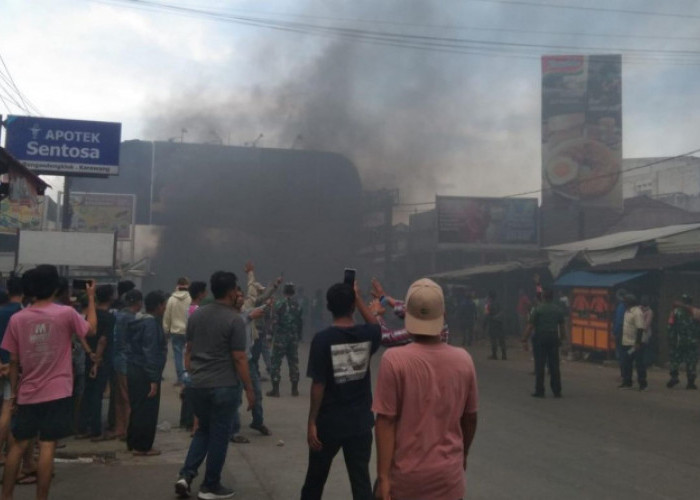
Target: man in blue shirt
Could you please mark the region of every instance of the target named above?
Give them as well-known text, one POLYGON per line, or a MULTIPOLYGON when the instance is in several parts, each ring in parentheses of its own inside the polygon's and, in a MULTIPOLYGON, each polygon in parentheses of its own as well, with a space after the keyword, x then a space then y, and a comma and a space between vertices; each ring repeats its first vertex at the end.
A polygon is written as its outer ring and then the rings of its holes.
MULTIPOLYGON (((7 351, 0 349, 0 381, 2 384, 2 392, 4 401, 0 415, 0 449, 2 449, 8 438, 12 410, 11 406, 8 402, 11 396, 11 389, 9 379, 9 363, 10 357, 7 351)), ((10 320, 11 316, 22 309, 23 292, 21 278, 16 276, 10 278, 7 283, 7 292, 9 296, 9 301, 0 307, 0 343, 1 343, 10 320)))

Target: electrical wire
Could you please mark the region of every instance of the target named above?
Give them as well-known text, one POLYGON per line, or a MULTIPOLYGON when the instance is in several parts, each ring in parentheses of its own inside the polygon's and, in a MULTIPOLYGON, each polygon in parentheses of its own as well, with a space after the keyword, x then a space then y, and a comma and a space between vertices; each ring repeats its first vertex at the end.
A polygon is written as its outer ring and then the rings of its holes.
MULTIPOLYGON (((617 176, 629 172, 653 166, 674 160, 691 156, 695 154, 700 153, 700 149, 696 149, 685 153, 670 157, 661 158, 652 162, 621 170, 620 172, 616 172, 598 175, 576 181, 576 183, 590 182, 592 180, 596 179, 617 176)), ((512 198, 543 193, 549 191, 553 191, 553 188, 541 188, 535 190, 520 192, 503 196, 500 198, 512 198)), ((400 207, 432 206, 436 204, 435 200, 430 202, 402 203, 395 204, 395 206, 400 207)))
MULTIPOLYGON (((0 92, 4 95, 5 99, 9 100, 16 108, 22 111, 27 112, 26 107, 20 102, 15 97, 13 92, 8 91, 4 84, 0 81, 0 92)), ((7 109, 9 113, 11 111, 8 105, 7 109)), ((3 101, 7 107, 7 101, 3 100, 3 101)))
POLYGON ((615 9, 598 7, 564 4, 544 3, 525 1, 507 0, 469 0, 467 1, 491 4, 501 4, 541 8, 547 8, 609 13, 649 16, 688 19, 700 19, 700 15, 677 13, 671 13, 648 11, 633 10, 627 9, 615 9))
MULTIPOLYGON (((692 156, 693 154, 700 153, 700 149, 696 149, 685 153, 671 157, 662 158, 652 162, 625 169, 621 169, 620 172, 614 172, 592 176, 585 179, 581 179, 575 182, 578 184, 591 181, 592 180, 616 176, 633 171, 649 167, 681 158, 692 156)), ((554 191, 554 188, 549 188, 545 189, 541 189, 513 194, 504 197, 509 198, 523 196, 542 193, 546 191, 554 191)))
POLYGON ((22 110, 30 115, 36 114, 41 115, 40 111, 38 109, 21 91, 17 85, 2 55, 0 53, 0 64, 3 66, 0 69, 0 78, 11 88, 3 87, 6 93, 13 94, 21 101, 21 105, 13 99, 16 105, 22 110))
POLYGON ((494 41, 464 38, 422 35, 320 25, 302 22, 276 20, 269 18, 234 15, 218 11, 207 10, 150 0, 92 0, 97 2, 152 11, 165 11, 192 17, 203 17, 219 21, 294 33, 343 38, 383 45, 441 52, 470 54, 475 55, 494 55, 521 58, 532 58, 539 57, 541 51, 545 50, 559 53, 563 51, 588 52, 594 51, 619 52, 634 58, 629 61, 634 64, 648 63, 678 65, 700 65, 700 50, 650 49, 596 46, 580 46, 561 44, 550 44, 494 41), (536 48, 537 54, 532 52, 536 48))
POLYGON ((322 16, 306 14, 263 11, 235 8, 226 10, 230 12, 241 12, 255 15, 312 19, 340 23, 371 24, 418 28, 425 29, 467 31, 485 31, 555 36, 582 37, 595 37, 629 39, 671 40, 682 41, 700 41, 700 37, 661 35, 633 35, 614 33, 555 31, 532 30, 512 28, 501 28, 447 24, 432 24, 360 18, 351 18, 322 16))

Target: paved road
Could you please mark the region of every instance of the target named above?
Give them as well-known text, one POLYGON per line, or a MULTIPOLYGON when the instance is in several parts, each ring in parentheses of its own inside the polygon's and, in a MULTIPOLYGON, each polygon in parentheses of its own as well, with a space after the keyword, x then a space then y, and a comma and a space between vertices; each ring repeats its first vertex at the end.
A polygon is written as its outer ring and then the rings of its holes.
MULTIPOLYGON (((473 499, 670 499, 697 497, 700 472, 700 394, 682 389, 669 390, 664 387, 666 375, 659 370, 650 374, 651 391, 617 391, 617 370, 582 362, 563 363, 564 399, 535 400, 530 397, 533 382, 531 362, 527 354, 513 349, 509 361, 487 361, 485 346, 480 345, 473 350, 478 372, 481 400, 477 435, 469 458, 468 498, 473 499)), ((297 498, 304 477, 306 464, 305 424, 308 407, 308 383, 302 384, 302 398, 289 397, 289 384, 282 385, 283 399, 265 401, 266 421, 275 434, 270 438, 247 432, 252 444, 231 446, 225 472, 225 482, 235 485, 240 499, 288 500, 297 498), (285 446, 276 446, 281 438, 285 446)), ((118 451, 116 463, 106 465, 58 464, 52 499, 173 499, 172 485, 188 444, 188 434, 178 430, 159 433, 156 444, 165 451, 161 457, 135 460, 114 443, 94 445, 69 441, 66 451, 87 454, 91 451, 118 451)), ((339 454, 327 486, 325 498, 337 500, 351 499, 342 459, 339 454)), ((161 418, 172 423, 177 421, 179 402, 169 380, 165 388, 161 418)), ((33 489, 25 486, 18 489, 17 499, 32 499, 33 489)), ((172 366, 167 366, 166 377, 172 378, 172 366)))

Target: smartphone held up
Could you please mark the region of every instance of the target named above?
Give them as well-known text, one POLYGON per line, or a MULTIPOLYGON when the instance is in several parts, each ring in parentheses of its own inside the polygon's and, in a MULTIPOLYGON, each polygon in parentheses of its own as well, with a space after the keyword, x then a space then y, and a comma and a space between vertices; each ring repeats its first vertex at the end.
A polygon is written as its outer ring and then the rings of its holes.
POLYGON ((344 273, 344 278, 343 283, 348 285, 353 286, 356 280, 356 269, 350 268, 345 268, 344 273))

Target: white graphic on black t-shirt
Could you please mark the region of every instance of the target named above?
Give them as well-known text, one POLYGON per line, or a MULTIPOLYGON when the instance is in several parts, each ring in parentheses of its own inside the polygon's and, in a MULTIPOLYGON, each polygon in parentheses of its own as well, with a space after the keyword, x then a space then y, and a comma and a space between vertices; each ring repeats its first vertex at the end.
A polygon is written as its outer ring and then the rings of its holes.
POLYGON ((368 370, 371 353, 371 341, 359 343, 340 344, 331 346, 331 355, 334 373, 335 382, 338 384, 359 380, 365 377, 368 370))

